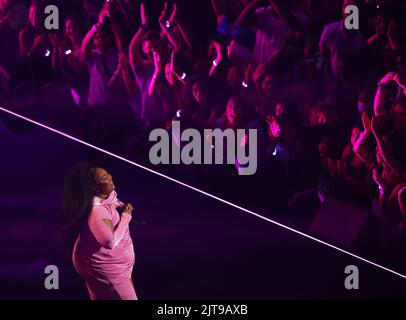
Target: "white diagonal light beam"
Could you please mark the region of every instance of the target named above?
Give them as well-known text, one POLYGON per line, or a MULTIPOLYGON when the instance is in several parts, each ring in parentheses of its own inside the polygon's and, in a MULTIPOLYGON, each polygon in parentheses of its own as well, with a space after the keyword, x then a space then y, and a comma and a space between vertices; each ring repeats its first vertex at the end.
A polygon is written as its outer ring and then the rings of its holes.
POLYGON ((391 273, 400 277, 406 280, 406 275, 397 272, 357 255, 314 237, 305 233, 285 225, 247 209, 209 193, 173 178, 130 160, 98 147, 60 131, 36 121, 4 108, 0 107, 0 110, 11 115, 31 123, 65 137, 69 139, 94 149, 144 170, 161 177, 195 191, 216 200, 263 220, 295 233, 312 240, 343 253, 381 269, 391 273))

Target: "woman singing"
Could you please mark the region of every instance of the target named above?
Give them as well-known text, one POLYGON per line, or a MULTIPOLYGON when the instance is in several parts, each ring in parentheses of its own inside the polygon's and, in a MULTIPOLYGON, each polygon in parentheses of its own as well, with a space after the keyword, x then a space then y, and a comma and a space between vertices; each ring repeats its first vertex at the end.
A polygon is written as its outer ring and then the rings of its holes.
POLYGON ((72 258, 75 269, 85 282, 92 300, 137 300, 137 298, 131 277, 134 263, 134 249, 129 230, 129 223, 132 218, 133 205, 129 204, 124 204, 119 201, 111 175, 105 170, 101 168, 94 168, 84 162, 76 165, 66 178, 64 192, 63 215, 63 225, 66 230, 76 232, 77 239, 74 246, 72 258), (116 208, 122 208, 123 212, 120 216, 116 208))

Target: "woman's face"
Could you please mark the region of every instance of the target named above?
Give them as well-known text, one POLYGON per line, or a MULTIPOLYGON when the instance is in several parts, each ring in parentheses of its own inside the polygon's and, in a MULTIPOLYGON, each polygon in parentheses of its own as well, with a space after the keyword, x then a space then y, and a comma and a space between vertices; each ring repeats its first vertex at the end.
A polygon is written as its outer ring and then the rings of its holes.
POLYGON ((80 29, 78 24, 74 21, 69 19, 69 20, 66 21, 65 28, 66 35, 70 38, 74 38, 80 36, 80 29))
POLYGON ((96 168, 95 171, 95 175, 94 177, 96 185, 96 194, 99 195, 103 195, 108 196, 111 192, 115 190, 115 186, 112 177, 105 169, 101 168, 96 168))
POLYGON ((111 41, 110 37, 108 33, 102 30, 101 30, 97 32, 94 37, 94 45, 97 49, 102 50, 108 49, 110 47, 111 41))

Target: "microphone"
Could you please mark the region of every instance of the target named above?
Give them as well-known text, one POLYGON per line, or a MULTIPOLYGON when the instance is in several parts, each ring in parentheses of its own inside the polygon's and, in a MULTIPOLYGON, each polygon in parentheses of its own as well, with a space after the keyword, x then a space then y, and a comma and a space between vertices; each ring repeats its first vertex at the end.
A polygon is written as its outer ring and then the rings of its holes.
MULTIPOLYGON (((124 208, 126 204, 122 202, 119 199, 119 206, 117 208, 118 213, 119 211, 120 217, 123 212, 124 212, 124 208)), ((140 225, 145 226, 148 224, 145 221, 137 219, 133 217, 132 218, 130 222, 133 222, 140 225)))

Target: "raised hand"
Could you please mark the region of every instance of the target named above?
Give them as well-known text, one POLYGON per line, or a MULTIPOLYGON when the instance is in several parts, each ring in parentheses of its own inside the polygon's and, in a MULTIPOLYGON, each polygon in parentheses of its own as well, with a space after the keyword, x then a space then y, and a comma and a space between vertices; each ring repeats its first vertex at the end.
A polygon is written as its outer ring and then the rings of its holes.
POLYGON ((132 211, 134 210, 133 205, 131 203, 127 203, 124 208, 124 212, 128 214, 132 215, 132 211))
POLYGON ((107 11, 107 16, 108 18, 112 18, 113 17, 113 13, 115 9, 116 7, 117 9, 117 3, 112 0, 105 2, 105 6, 107 11))
POLYGON ((269 115, 266 117, 266 121, 269 127, 268 130, 268 134, 273 137, 279 137, 281 132, 281 130, 279 124, 273 115, 269 115))
POLYGON ((143 3, 141 3, 140 16, 141 14, 141 24, 145 26, 147 26, 149 23, 145 8, 145 7, 143 3))
POLYGON ((177 20, 177 16, 178 10, 177 3, 174 3, 173 5, 173 9, 169 19, 170 22, 175 22, 177 20))
POLYGON ((168 4, 169 3, 165 2, 163 10, 159 18, 159 22, 161 26, 164 25, 165 22, 168 15, 168 4))
POLYGON ((99 14, 98 20, 98 24, 100 25, 104 24, 104 23, 107 19, 109 15, 109 11, 107 6, 105 4, 101 10, 99 14))

